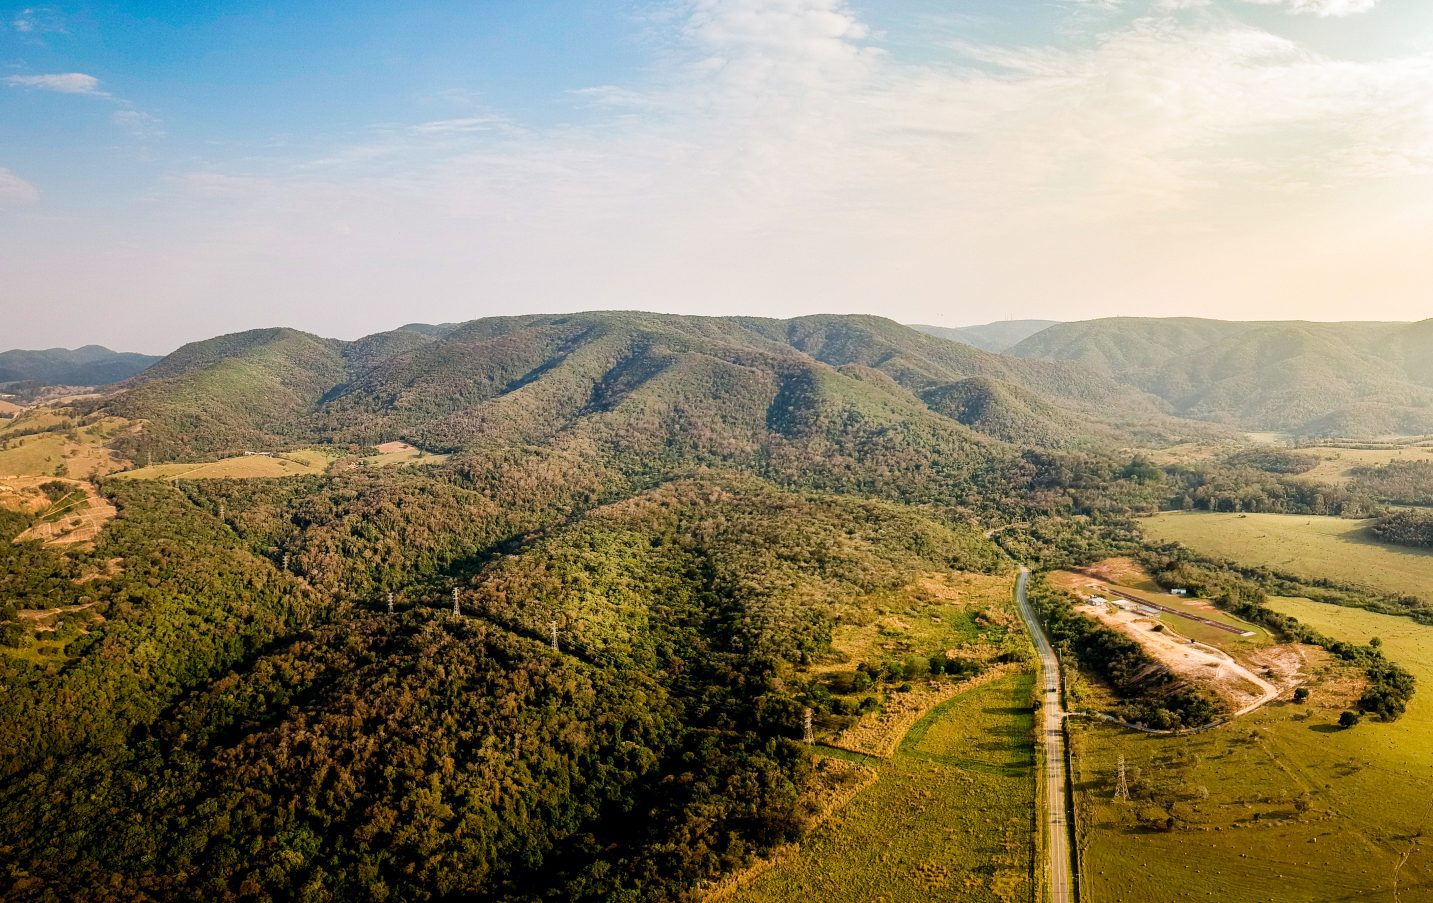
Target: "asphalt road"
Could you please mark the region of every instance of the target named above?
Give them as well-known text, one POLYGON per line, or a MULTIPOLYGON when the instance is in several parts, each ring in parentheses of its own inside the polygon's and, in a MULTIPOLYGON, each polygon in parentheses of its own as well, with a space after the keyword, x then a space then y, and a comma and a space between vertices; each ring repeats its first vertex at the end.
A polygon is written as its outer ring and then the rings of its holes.
POLYGON ((1051 646, 1027 599, 1028 568, 1021 568, 1016 589, 1018 607, 1034 641, 1040 661, 1041 701, 1040 736, 1044 745, 1045 848, 1048 855, 1046 869, 1049 879, 1049 903, 1075 903, 1076 892, 1072 874, 1071 839, 1072 834, 1068 818, 1068 789, 1065 765, 1065 738, 1062 726, 1064 715, 1061 705, 1058 662, 1051 646))

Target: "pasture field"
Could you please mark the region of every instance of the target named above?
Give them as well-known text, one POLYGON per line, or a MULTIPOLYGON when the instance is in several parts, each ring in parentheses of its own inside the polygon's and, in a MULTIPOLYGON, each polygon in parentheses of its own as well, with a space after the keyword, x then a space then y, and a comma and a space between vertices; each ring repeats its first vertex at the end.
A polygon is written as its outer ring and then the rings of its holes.
POLYGON ((362 463, 367 466, 382 467, 416 464, 426 465, 443 463, 450 459, 450 455, 428 453, 410 444, 399 441, 380 444, 376 447, 378 454, 362 458, 362 463))
POLYGON ((121 418, 107 418, 85 426, 70 426, 74 421, 50 411, 36 410, 23 415, 0 430, 0 477, 59 476, 77 479, 90 479, 120 470, 126 464, 103 445, 135 425, 121 418), (23 435, 34 428, 48 431, 23 435))
POLYGON ((269 455, 249 455, 230 457, 213 462, 162 464, 147 466, 115 474, 116 478, 148 480, 176 480, 269 478, 319 474, 324 473, 333 459, 329 452, 313 449, 303 449, 269 455))
MULTIPOLYGON (((1269 605, 1333 637, 1361 643, 1380 636, 1386 655, 1415 674, 1420 686, 1403 718, 1389 724, 1367 719, 1347 731, 1336 726, 1339 713, 1352 708, 1365 683, 1362 673, 1314 647, 1300 646, 1310 697, 1306 703, 1278 700, 1223 727, 1187 737, 1145 737, 1099 723, 1071 721, 1081 847, 1088 898, 1106 901, 1168 901, 1190 899, 1285 901, 1433 901, 1433 847, 1421 839, 1433 820, 1433 629, 1404 618, 1298 599, 1272 599, 1269 605), (1131 799, 1123 803, 1114 799, 1120 757, 1125 761, 1131 799)), ((1342 538, 1359 524, 1327 518, 1219 515, 1174 515, 1154 519, 1173 528, 1149 530, 1152 535, 1179 540, 1198 550, 1301 574, 1375 583, 1392 592, 1421 590, 1407 568, 1375 573, 1382 547, 1342 538)))
POLYGON ((913 901, 950 900, 1023 903, 1031 898, 1034 848, 1036 775, 1033 747, 1033 673, 1025 670, 968 691, 938 706, 909 731, 892 760, 877 763, 878 779, 812 834, 798 850, 725 899, 755 903, 783 901, 913 901))
POLYGON ((1328 483, 1343 484, 1351 479, 1350 471, 1358 467, 1383 465, 1394 462, 1419 461, 1433 460, 1433 446, 1415 446, 1379 448, 1345 448, 1320 446, 1295 449, 1296 453, 1314 455, 1321 459, 1319 464, 1302 477, 1328 483))
POLYGON ((1253 565, 1262 565, 1300 577, 1332 579, 1348 585, 1360 585, 1388 593, 1406 593, 1433 599, 1433 552, 1378 543, 1366 536, 1367 522, 1305 515, 1241 514, 1177 512, 1161 514, 1141 521, 1145 533, 1155 540, 1176 541, 1196 551, 1253 565))

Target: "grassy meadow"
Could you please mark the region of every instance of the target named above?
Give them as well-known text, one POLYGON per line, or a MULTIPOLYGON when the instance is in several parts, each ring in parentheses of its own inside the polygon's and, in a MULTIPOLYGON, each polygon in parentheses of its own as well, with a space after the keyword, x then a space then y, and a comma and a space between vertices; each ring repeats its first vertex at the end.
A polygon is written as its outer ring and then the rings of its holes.
POLYGON ((1146 534, 1157 540, 1178 542, 1200 552, 1253 565, 1266 566, 1301 577, 1329 579, 1391 593, 1407 593, 1433 599, 1433 552, 1383 544, 1366 537, 1367 522, 1328 517, 1293 515, 1177 512, 1161 514, 1141 521, 1146 534))
POLYGON ((1033 674, 1027 670, 968 691, 937 707, 911 729, 890 761, 875 761, 879 778, 803 843, 799 850, 726 899, 755 903, 783 901, 925 901, 953 899, 1005 903, 1030 900, 1034 844, 1035 780, 1032 709, 1033 674))
MULTIPOLYGON (((1306 703, 1276 701, 1221 728, 1186 737, 1148 737, 1088 722, 1072 722, 1082 857, 1088 899, 1135 903, 1196 899, 1282 901, 1433 901, 1433 848, 1421 840, 1433 811, 1433 628, 1402 618, 1297 599, 1274 599, 1270 606, 1336 638, 1362 643, 1378 635, 1389 658, 1412 671, 1421 683, 1404 716, 1392 724, 1366 719, 1349 730, 1337 727, 1339 713, 1351 709, 1365 682, 1360 672, 1314 647, 1299 647, 1310 696, 1306 703), (1131 800, 1114 800, 1120 758, 1124 759, 1131 800)), ((1178 514, 1145 521, 1152 537, 1177 540, 1200 551, 1309 576, 1327 576, 1395 591, 1421 591, 1433 572, 1433 556, 1407 555, 1354 538, 1361 524, 1329 518, 1178 514)))
POLYGON ((116 478, 148 480, 171 480, 267 478, 319 474, 325 472, 333 459, 328 452, 312 449, 304 449, 271 455, 251 455, 231 457, 212 462, 160 464, 143 467, 116 474, 116 478))

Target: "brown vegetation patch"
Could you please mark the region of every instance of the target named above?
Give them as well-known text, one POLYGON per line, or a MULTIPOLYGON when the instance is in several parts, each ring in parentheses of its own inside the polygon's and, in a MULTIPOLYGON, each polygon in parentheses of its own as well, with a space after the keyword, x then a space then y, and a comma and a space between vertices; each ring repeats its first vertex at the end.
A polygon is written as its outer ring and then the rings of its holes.
MULTIPOLYGON (((72 614, 88 610, 99 604, 97 600, 84 603, 38 610, 32 609, 22 609, 17 612, 17 617, 22 621, 29 622, 27 626, 35 632, 55 632, 58 628, 58 622, 61 616, 72 614)), ((105 619, 101 614, 96 613, 91 616, 96 623, 103 623, 105 619)))
POLYGON ((92 543, 104 526, 117 515, 117 509, 99 494, 95 486, 88 482, 50 478, 71 485, 85 493, 82 499, 64 504, 44 512, 42 521, 35 524, 15 537, 14 543, 39 540, 50 546, 66 546, 92 543))

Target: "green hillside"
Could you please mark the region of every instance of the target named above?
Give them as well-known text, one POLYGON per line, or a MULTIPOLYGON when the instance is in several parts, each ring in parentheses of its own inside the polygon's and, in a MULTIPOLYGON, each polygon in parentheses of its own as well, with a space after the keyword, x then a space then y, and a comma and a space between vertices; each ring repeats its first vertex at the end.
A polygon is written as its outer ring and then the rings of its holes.
POLYGON ((1276 430, 1316 436, 1364 437, 1419 434, 1433 430, 1433 329, 1433 324, 1269 322, 1230 322, 1186 318, 1164 319, 1115 318, 1055 325, 1013 346, 1008 353, 1019 358, 1077 362, 1165 400, 1178 415, 1262 430, 1276 430))
POLYGON ((589 449, 666 466, 724 463, 758 466, 775 478, 837 489, 823 475, 848 469, 832 456, 862 444, 890 482, 931 448, 955 470, 992 454, 971 431, 1018 445, 1060 447, 1188 438, 1193 429, 1163 413, 1158 400, 1075 365, 1013 359, 931 337, 881 318, 852 316, 807 317, 789 321, 616 312, 484 319, 452 327, 409 327, 344 343, 287 330, 258 330, 185 345, 105 405, 114 412, 149 424, 125 451, 137 459, 176 460, 223 456, 257 448, 320 442, 369 445, 401 438, 433 451, 540 446, 580 455, 589 449), (950 404, 950 386, 985 379, 978 410, 950 404))

